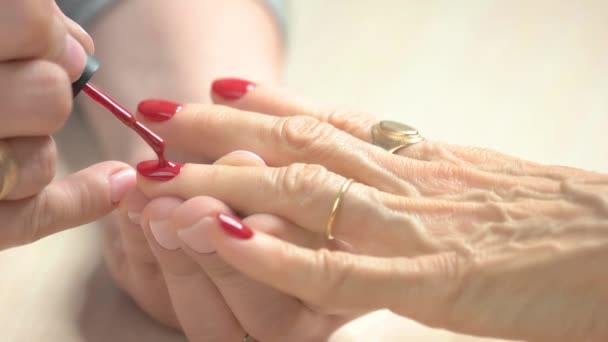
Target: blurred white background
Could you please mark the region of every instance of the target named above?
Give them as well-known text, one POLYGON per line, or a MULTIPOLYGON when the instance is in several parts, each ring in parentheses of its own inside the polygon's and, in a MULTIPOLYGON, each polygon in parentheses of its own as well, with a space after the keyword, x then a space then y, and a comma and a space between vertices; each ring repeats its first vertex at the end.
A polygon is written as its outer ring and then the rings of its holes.
POLYGON ((398 119, 415 126, 431 138, 452 143, 481 145, 533 160, 608 171, 608 138, 605 132, 608 127, 608 1, 602 0, 374 0, 292 0, 289 80, 292 87, 314 98, 366 109, 383 117, 398 119))
MULTIPOLYGON (((608 172, 608 0, 291 0, 289 31, 289 84, 296 91, 321 101, 348 105, 414 125, 430 138, 453 143, 480 145, 541 162, 567 165, 608 172)), ((183 341, 176 334, 151 323, 124 295, 114 288, 100 263, 99 243, 94 229, 79 229, 49 238, 30 246, 3 252, 0 258, 0 341, 88 341, 183 341)), ((380 313, 345 329, 338 337, 343 340, 372 341, 479 341, 474 339, 425 328, 414 323, 380 313), (400 329, 388 329, 393 321, 400 325, 400 329)))

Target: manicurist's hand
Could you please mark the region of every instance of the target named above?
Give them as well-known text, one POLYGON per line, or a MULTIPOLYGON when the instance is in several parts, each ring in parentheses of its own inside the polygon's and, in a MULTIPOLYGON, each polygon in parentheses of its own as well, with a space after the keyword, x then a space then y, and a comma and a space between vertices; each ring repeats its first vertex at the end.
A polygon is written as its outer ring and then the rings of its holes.
POLYGON ((61 128, 67 119, 72 109, 71 83, 78 78, 86 63, 86 51, 92 53, 93 45, 89 36, 76 24, 62 14, 53 0, 23 0, 19 1, 1 1, 0 6, 0 227, 0 249, 25 244, 61 230, 90 222, 110 212, 134 184, 134 173, 126 164, 111 162, 99 164, 56 182, 52 182, 55 174, 56 156, 55 144, 51 135, 61 128))
MULTIPOLYGON (((603 340, 608 338, 608 278, 604 269, 608 258, 608 176, 569 168, 542 165, 482 149, 424 141, 390 153, 372 144, 371 128, 377 121, 373 116, 349 110, 330 109, 309 103, 274 89, 240 80, 224 80, 214 83, 215 101, 225 106, 185 105, 176 113, 149 101, 140 105, 141 118, 168 141, 169 148, 213 161, 234 150, 250 150, 262 158, 267 166, 244 166, 187 164, 177 178, 163 183, 139 177, 139 188, 149 198, 166 201, 144 209, 145 223, 153 231, 162 207, 174 213, 162 212, 163 219, 169 218, 156 242, 173 241, 171 249, 181 249, 205 270, 207 260, 230 264, 219 273, 233 275, 240 282, 276 289, 278 295, 296 299, 318 314, 356 313, 385 308, 429 325, 471 334, 529 340, 603 340), (330 232, 340 243, 326 240, 330 232), (330 217, 334 219, 328 232, 330 217)), ((242 316, 231 306, 240 323, 242 316)))

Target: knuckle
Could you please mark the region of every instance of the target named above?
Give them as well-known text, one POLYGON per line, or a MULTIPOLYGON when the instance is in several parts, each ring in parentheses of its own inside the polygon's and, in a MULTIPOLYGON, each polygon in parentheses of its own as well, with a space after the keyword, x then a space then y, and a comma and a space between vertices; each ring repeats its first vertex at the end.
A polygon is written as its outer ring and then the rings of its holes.
POLYGON ((16 10, 15 22, 18 22, 15 39, 19 41, 21 47, 27 47, 31 55, 41 55, 50 50, 52 39, 52 32, 53 16, 41 9, 35 9, 30 6, 20 6, 20 8, 16 10))
POLYGON ((358 137, 362 137, 369 136, 371 127, 378 121, 373 115, 360 112, 355 112, 345 109, 333 109, 328 111, 327 120, 330 124, 346 132, 354 135, 358 137))
MULTIPOLYGON (((229 125, 234 124, 230 122, 231 118, 231 113, 235 110, 226 106, 210 104, 197 104, 187 111, 193 113, 189 121, 184 121, 184 124, 191 128, 194 133, 200 132, 201 130, 206 131, 210 129, 229 126, 229 125)), ((180 113, 180 118, 185 117, 180 113)))
POLYGON ((315 253, 315 259, 312 264, 315 270, 310 270, 309 274, 313 275, 312 283, 316 285, 314 291, 309 292, 311 297, 306 299, 313 304, 322 307, 330 307, 334 308, 341 303, 336 303, 337 294, 341 293, 351 274, 353 269, 352 264, 346 254, 333 252, 327 249, 321 249, 315 253))
POLYGON ((329 149, 329 142, 333 141, 337 132, 334 127, 329 124, 307 116, 294 116, 292 117, 286 117, 278 119, 274 129, 274 134, 280 144, 284 144, 289 149, 293 151, 308 153, 317 157, 326 153, 329 149))
POLYGON ((319 185, 327 184, 332 174, 323 166, 315 164, 304 164, 298 163, 277 169, 279 173, 276 178, 280 187, 287 196, 297 194, 306 195, 309 199, 311 194, 320 189, 319 185))
POLYGON ((69 78, 66 72, 60 66, 48 61, 37 61, 32 63, 30 73, 33 76, 29 86, 28 92, 35 101, 31 102, 34 107, 30 110, 45 113, 40 116, 41 122, 41 126, 46 134, 54 133, 64 125, 72 109, 72 98, 69 78))

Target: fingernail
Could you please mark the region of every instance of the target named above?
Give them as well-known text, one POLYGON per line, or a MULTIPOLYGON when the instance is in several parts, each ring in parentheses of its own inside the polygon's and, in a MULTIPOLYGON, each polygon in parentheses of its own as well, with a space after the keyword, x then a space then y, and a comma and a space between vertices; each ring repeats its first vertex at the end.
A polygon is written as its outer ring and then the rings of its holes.
POLYGON ((123 200, 123 204, 127 210, 127 216, 131 222, 139 226, 141 223, 141 214, 145 206, 149 203, 149 199, 140 191, 135 189, 129 192, 123 200))
POLYGON ((142 224, 141 223, 141 213, 131 212, 127 212, 127 215, 130 221, 135 224, 138 225, 142 224))
POLYGON ((133 189, 136 183, 136 175, 135 170, 131 169, 126 169, 114 174, 110 178, 111 201, 115 204, 121 202, 121 201, 131 189, 133 189))
POLYGON ((180 245, 179 240, 175 231, 169 226, 169 221, 165 220, 159 221, 150 221, 149 223, 152 234, 159 245, 165 249, 170 250, 177 250, 180 245))
POLYGON ((226 78, 220 79, 214 81, 212 85, 212 91, 219 96, 225 100, 232 101, 237 100, 244 96, 247 92, 255 88, 256 84, 252 82, 246 80, 235 78, 226 78))
POLYGON ((184 107, 180 104, 164 100, 152 99, 140 102, 137 109, 139 113, 143 115, 145 119, 157 122, 161 122, 169 120, 184 107))
POLYGON ((177 234, 180 239, 189 247, 197 252, 207 254, 215 252, 215 248, 210 242, 208 237, 208 233, 210 229, 214 226, 214 219, 211 217, 206 217, 201 220, 192 226, 178 230, 177 234))
POLYGON ((61 64, 66 70, 72 79, 77 79, 82 73, 85 67, 87 58, 86 53, 84 49, 80 43, 73 37, 69 34, 66 34, 66 39, 62 57, 61 64))
POLYGON ((264 159, 255 153, 245 150, 238 150, 231 152, 225 156, 245 156, 254 160, 259 163, 264 164, 266 164, 265 163, 264 159))
POLYGON ((239 219, 233 216, 221 213, 217 214, 217 219, 224 231, 230 235, 239 239, 244 240, 251 238, 253 235, 253 231, 248 227, 239 219))
POLYGON ((183 165, 179 163, 175 163, 171 162, 162 164, 157 160, 150 160, 148 161, 140 162, 136 167, 139 173, 143 176, 149 179, 157 181, 167 181, 171 180, 177 176, 180 172, 183 167, 183 165))

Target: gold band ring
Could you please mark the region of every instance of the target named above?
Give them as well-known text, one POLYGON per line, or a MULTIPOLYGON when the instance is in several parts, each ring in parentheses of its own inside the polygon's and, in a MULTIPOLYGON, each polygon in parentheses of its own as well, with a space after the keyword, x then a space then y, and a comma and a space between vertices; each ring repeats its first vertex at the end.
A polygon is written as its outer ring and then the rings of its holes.
POLYGON ((393 121, 381 121, 373 126, 371 131, 372 137, 372 144, 385 149, 390 153, 394 153, 398 150, 405 147, 415 144, 424 140, 424 137, 414 128, 405 124, 393 121))
POLYGON ((16 160, 13 158, 8 145, 6 142, 0 141, 0 200, 3 200, 6 196, 13 191, 17 184, 18 178, 18 168, 16 160))
POLYGON ((346 193, 354 181, 353 179, 347 179, 343 184, 333 204, 331 212, 327 223, 326 230, 326 236, 329 241, 334 239, 333 233, 332 235, 333 230, 333 226, 337 215, 337 211, 341 203, 345 193, 346 193))

